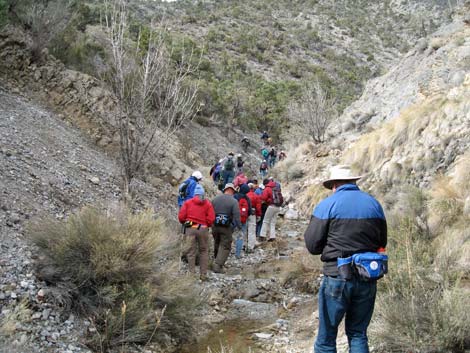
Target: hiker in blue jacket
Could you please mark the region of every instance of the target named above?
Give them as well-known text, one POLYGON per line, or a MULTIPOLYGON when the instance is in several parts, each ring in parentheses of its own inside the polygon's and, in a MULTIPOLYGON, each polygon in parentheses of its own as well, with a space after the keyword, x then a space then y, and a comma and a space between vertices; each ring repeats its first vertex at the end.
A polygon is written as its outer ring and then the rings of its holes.
POLYGON ((357 187, 356 182, 362 177, 353 175, 348 166, 336 166, 331 169, 330 178, 322 183, 327 188, 333 190, 333 194, 319 203, 314 211, 304 237, 307 249, 312 255, 321 255, 324 276, 320 287, 318 299, 319 315, 319 328, 314 347, 314 353, 336 352, 336 341, 338 326, 345 316, 345 329, 351 353, 369 353, 367 333, 367 329, 371 319, 374 307, 376 292, 376 280, 366 281, 362 279, 355 272, 350 279, 340 278, 336 261, 339 257, 344 258, 355 254, 369 252, 377 252, 381 248, 385 248, 387 241, 387 225, 382 207, 377 200, 357 187))
POLYGON ((179 191, 178 200, 178 207, 181 208, 184 202, 194 197, 194 193, 196 186, 203 178, 202 173, 199 171, 194 171, 191 176, 187 179, 181 184, 180 185, 178 191, 179 191))

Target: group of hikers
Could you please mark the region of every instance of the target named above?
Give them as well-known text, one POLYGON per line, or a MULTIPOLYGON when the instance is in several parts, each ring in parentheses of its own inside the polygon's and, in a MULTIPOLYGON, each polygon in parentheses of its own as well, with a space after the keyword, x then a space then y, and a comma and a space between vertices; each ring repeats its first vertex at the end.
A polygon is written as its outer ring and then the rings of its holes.
MULTIPOLYGON (((348 166, 336 166, 331 169, 329 178, 322 185, 334 193, 316 205, 304 235, 306 247, 311 254, 320 255, 323 263, 323 275, 318 295, 319 325, 314 347, 314 353, 335 352, 339 324, 345 317, 345 329, 351 353, 369 352, 367 331, 373 312, 377 288, 376 282, 388 272, 388 260, 385 250, 387 243, 387 224, 381 204, 370 195, 360 190, 355 183, 362 177, 353 174, 348 166)), ((214 257, 212 272, 223 273, 225 263, 231 251, 233 234, 235 239, 235 256, 240 257, 244 245, 246 253, 250 253, 260 241, 266 240, 269 232, 269 241, 276 238, 275 228, 276 218, 283 201, 280 184, 272 178, 266 178, 260 185, 256 179, 246 180, 238 174, 235 182, 226 183, 219 194, 211 201, 205 199, 205 192, 200 182, 204 176, 197 170, 180 187, 178 220, 184 225, 186 242, 189 243, 188 259, 190 272, 195 272, 196 256, 199 248, 200 279, 207 280, 209 252, 209 228, 211 228, 214 241, 214 257)))
POLYGON ((260 185, 256 178, 248 179, 241 170, 233 182, 229 180, 211 202, 205 198, 205 191, 200 182, 203 178, 201 171, 194 171, 188 179, 180 185, 179 190, 178 202, 179 210, 178 219, 182 223, 188 249, 186 254, 190 272, 195 272, 196 258, 198 254, 200 269, 200 280, 206 280, 207 276, 209 257, 209 228, 211 228, 214 244, 212 271, 216 273, 223 273, 225 264, 232 250, 232 236, 235 240, 235 256, 240 259, 243 250, 246 254, 250 254, 260 242, 276 240, 275 226, 280 209, 284 202, 280 184, 272 178, 266 178, 260 185))

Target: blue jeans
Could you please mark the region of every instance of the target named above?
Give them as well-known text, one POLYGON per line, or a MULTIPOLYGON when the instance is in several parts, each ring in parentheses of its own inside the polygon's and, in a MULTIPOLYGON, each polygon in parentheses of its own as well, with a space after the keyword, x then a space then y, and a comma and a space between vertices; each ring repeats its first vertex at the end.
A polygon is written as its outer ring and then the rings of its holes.
POLYGON ((245 235, 247 231, 247 226, 246 224, 242 224, 242 226, 241 230, 237 232, 236 236, 235 247, 235 254, 236 258, 240 258, 241 256, 241 252, 243 248, 244 241, 245 235))
POLYGON ((319 327, 314 349, 315 353, 336 353, 336 342, 338 327, 345 315, 345 327, 348 340, 350 353, 369 353, 367 331, 373 312, 376 294, 376 282, 364 282, 355 277, 351 280, 346 281, 341 279, 325 276, 320 287, 318 300, 319 312, 319 327))

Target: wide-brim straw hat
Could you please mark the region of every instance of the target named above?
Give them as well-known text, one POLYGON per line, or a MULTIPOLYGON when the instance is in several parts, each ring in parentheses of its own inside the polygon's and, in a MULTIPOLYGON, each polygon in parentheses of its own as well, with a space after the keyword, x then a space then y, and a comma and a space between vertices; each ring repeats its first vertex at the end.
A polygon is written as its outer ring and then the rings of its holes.
POLYGON ((227 183, 224 188, 223 191, 224 191, 230 188, 234 190, 235 192, 236 190, 236 189, 233 183, 227 183))
POLYGON ((333 183, 336 181, 356 181, 363 177, 361 176, 353 175, 350 166, 346 165, 340 165, 338 166, 333 166, 330 170, 330 175, 328 179, 324 181, 323 182, 323 186, 326 188, 331 190, 333 187, 333 183))

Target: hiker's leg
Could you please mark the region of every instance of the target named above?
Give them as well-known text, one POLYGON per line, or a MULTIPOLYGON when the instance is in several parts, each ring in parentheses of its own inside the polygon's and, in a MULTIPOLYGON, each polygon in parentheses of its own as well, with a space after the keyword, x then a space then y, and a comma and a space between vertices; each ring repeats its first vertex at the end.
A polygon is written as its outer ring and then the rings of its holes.
POLYGON ((208 263, 209 241, 209 232, 207 228, 199 230, 199 231, 198 237, 199 249, 200 275, 207 275, 208 263))
POLYGON ((189 244, 189 249, 187 254, 189 269, 190 272, 195 272, 196 250, 197 252, 197 230, 193 228, 188 228, 186 231, 186 235, 185 235, 187 243, 189 244))
POLYGON ((215 263, 222 267, 223 267, 229 255, 231 250, 232 238, 232 228, 228 227, 222 230, 221 229, 220 240, 220 244, 217 256, 215 263))
POLYGON ((215 226, 216 227, 213 227, 212 231, 214 242, 214 259, 218 258, 217 257, 220 244, 220 234, 219 227, 215 226))
POLYGON ((248 230, 247 245, 247 249, 252 250, 253 250, 256 242, 256 217, 255 215, 251 215, 248 219, 248 230))
POLYGON ((280 207, 271 205, 269 208, 271 209, 271 215, 270 226, 270 239, 275 239, 276 237, 275 232, 275 228, 277 220, 277 217, 280 211, 280 207))
POLYGON ((274 215, 275 211, 273 206, 269 206, 266 211, 263 221, 263 224, 262 224, 260 237, 265 238, 266 238, 268 230, 269 230, 271 226, 271 222, 274 215))

